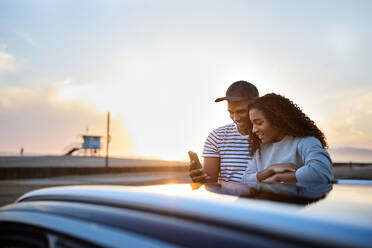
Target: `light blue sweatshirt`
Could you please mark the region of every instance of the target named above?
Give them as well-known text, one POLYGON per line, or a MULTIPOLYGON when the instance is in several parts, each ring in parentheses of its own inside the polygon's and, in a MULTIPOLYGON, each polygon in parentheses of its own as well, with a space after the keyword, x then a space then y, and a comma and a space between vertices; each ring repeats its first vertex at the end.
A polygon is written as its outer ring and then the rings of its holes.
POLYGON ((252 159, 248 161, 248 165, 242 179, 242 183, 248 183, 257 182, 256 173, 264 170, 274 164, 285 163, 290 163, 295 164, 298 168, 296 172, 296 178, 298 183, 330 183, 333 179, 332 161, 328 153, 322 146, 319 140, 314 137, 306 137, 302 138, 287 136, 278 142, 261 145, 261 158, 259 158, 258 149, 252 159))

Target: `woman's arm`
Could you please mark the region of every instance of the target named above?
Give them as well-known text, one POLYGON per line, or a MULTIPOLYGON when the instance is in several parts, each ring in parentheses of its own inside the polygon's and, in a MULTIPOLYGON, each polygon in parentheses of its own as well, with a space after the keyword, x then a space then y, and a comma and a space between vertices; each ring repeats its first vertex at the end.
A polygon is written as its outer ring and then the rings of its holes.
POLYGON ((305 164, 296 171, 296 177, 298 182, 313 183, 330 183, 334 179, 333 175, 332 162, 330 157, 327 151, 323 149, 319 140, 314 137, 306 137, 299 143, 298 148, 298 152, 305 164))
POLYGON ((247 184, 256 183, 258 182, 257 173, 258 175, 257 167, 257 163, 258 155, 256 151, 256 153, 249 161, 248 159, 247 167, 242 178, 242 183, 247 184))

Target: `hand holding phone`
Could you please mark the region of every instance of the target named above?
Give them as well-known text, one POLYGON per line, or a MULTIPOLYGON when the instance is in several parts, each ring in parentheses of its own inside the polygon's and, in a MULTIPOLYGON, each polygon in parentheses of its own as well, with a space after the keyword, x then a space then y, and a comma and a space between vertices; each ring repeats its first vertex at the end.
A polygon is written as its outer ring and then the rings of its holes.
POLYGON ((190 170, 201 169, 202 167, 197 154, 191 151, 189 151, 188 154, 190 158, 190 170))

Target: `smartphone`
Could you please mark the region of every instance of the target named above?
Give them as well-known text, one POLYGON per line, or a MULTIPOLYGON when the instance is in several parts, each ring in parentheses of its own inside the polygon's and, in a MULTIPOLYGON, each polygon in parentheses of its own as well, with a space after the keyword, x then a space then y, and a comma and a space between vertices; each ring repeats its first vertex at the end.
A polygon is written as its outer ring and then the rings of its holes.
POLYGON ((190 158, 190 160, 194 161, 195 163, 190 165, 190 170, 201 169, 202 167, 197 154, 195 152, 189 151, 188 154, 190 158))

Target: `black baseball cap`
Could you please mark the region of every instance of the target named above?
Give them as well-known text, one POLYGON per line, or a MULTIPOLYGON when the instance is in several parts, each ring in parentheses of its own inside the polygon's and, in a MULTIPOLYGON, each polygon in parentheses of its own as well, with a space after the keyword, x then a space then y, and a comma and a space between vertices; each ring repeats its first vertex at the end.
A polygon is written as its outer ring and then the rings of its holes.
POLYGON ((252 84, 246 81, 237 81, 230 85, 226 92, 226 96, 225 97, 217 98, 214 102, 219 102, 224 100, 233 101, 252 100, 258 97, 259 93, 256 87, 252 84))

